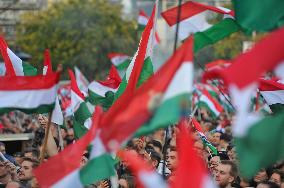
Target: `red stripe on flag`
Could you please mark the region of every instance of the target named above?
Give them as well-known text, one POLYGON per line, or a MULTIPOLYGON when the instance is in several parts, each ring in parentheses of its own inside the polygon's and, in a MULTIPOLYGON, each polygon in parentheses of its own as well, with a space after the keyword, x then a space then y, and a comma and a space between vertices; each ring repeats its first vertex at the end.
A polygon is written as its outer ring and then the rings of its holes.
POLYGON ((0 38, 0 47, 1 53, 5 64, 6 70, 6 74, 4 75, 9 76, 16 76, 16 74, 12 63, 10 59, 7 51, 8 47, 8 46, 5 40, 1 35, 0 38))
MULTIPOLYGON (((228 13, 216 7, 203 4, 196 2, 189 1, 181 5, 181 10, 180 21, 182 21, 198 14, 204 11, 209 10, 213 11, 217 13, 226 14, 230 14, 234 17, 234 13, 232 11, 228 13)), ((177 22, 178 6, 176 6, 161 13, 162 17, 165 19, 169 26, 172 26, 176 24, 177 22)))
POLYGON ((104 81, 97 81, 101 84, 107 87, 114 88, 112 89, 117 89, 119 86, 122 80, 121 79, 117 70, 114 65, 112 65, 110 70, 108 78, 104 81))
POLYGON ((258 80, 264 73, 273 69, 284 60, 284 55, 283 51, 284 47, 284 26, 282 28, 272 32, 259 42, 249 51, 240 55, 236 59, 232 61, 232 65, 227 68, 223 70, 214 70, 206 72, 203 76, 203 81, 210 79, 218 78, 223 79, 226 84, 229 85, 235 84, 239 89, 241 89, 249 85, 258 80), (244 71, 246 71, 249 70, 249 73, 244 75, 244 71))
POLYGON ((206 89, 202 88, 201 90, 203 95, 205 95, 213 104, 218 111, 221 112, 223 111, 223 108, 221 104, 213 98, 210 94, 206 89))
POLYGON ((68 69, 69 76, 71 81, 71 90, 74 92, 83 100, 85 99, 85 97, 81 91, 80 90, 77 84, 75 76, 72 70, 68 69))
POLYGON ((46 75, 51 74, 53 72, 52 69, 52 65, 51 60, 50 53, 49 49, 46 49, 44 52, 44 66, 48 67, 47 68, 46 75))
POLYGON ((259 90, 262 91, 271 91, 284 90, 284 84, 277 82, 273 80, 269 80, 259 79, 260 84, 259 86, 259 90))
POLYGON ((142 16, 148 19, 149 19, 149 18, 146 13, 142 10, 139 10, 139 16, 142 16))
POLYGON ((58 73, 51 73, 53 74, 42 76, 44 75, 30 76, 10 76, 0 77, 0 90, 10 91, 25 90, 29 90, 46 89, 50 88, 57 84, 59 82, 60 74, 58 73))

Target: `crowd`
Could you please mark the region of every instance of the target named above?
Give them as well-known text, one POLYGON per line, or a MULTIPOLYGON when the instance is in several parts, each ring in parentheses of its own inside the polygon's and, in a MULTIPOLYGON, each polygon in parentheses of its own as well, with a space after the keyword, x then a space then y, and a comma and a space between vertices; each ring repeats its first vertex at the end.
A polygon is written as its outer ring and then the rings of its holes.
MULTIPOLYGON (((243 188, 247 187, 268 188, 284 188, 284 161, 280 161, 269 167, 261 170, 251 179, 246 179, 241 176, 238 169, 238 159, 235 148, 230 126, 232 119, 231 115, 223 113, 217 120, 212 119, 205 109, 196 111, 196 117, 205 133, 208 140, 218 150, 217 154, 213 154, 211 150, 203 143, 196 131, 192 129, 194 141, 194 148, 196 152, 203 160, 212 178, 220 188, 239 187, 243 188)), ((12 133, 34 133, 34 137, 29 145, 21 151, 13 153, 7 153, 5 143, 0 142, 1 159, 0 164, 0 187, 17 188, 39 187, 33 173, 33 169, 40 165, 42 145, 48 120, 47 116, 43 115, 34 116, 24 114, 20 112, 14 112, 4 115, 0 118, 1 128, 1 134, 12 133)), ((131 139, 123 149, 134 152, 146 161, 170 184, 175 178, 175 171, 178 165, 178 148, 176 145, 176 138, 180 132, 178 126, 171 126, 167 129, 161 129, 149 135, 143 137, 131 139)), ((72 120, 67 120, 64 126, 59 127, 51 123, 50 136, 47 142, 46 153, 43 158, 43 161, 55 155, 65 147, 75 141, 72 126, 72 120)), ((115 165, 117 181, 120 188, 132 188, 137 187, 136 179, 128 168, 127 161, 118 161, 115 165)), ((107 188, 112 186, 110 179, 105 179, 87 187, 107 188)), ((85 165, 89 157, 87 149, 81 160, 81 166, 85 165)))

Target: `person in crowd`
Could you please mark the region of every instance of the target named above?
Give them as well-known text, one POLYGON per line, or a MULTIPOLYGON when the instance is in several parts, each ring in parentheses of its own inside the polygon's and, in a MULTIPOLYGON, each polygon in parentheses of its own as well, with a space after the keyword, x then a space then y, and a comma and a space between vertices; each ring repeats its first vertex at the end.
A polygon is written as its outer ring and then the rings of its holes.
POLYGON ((261 168, 263 169, 259 169, 261 170, 255 175, 253 179, 257 186, 260 182, 268 181, 266 180, 268 180, 268 174, 266 170, 267 169, 261 168))
POLYGON ((216 175, 215 180, 217 184, 220 188, 231 188, 233 184, 237 178, 238 174, 238 170, 236 165, 234 162, 226 160, 222 161, 221 161, 219 165, 217 167, 217 171, 216 175))
POLYGON ((23 162, 21 164, 21 168, 20 168, 18 176, 20 181, 25 185, 29 185, 31 184, 31 180, 32 180, 34 176, 32 171, 39 165, 39 162, 36 160, 29 158, 25 157, 24 159, 23 157, 23 162))
POLYGON ((279 188, 281 187, 277 184, 273 182, 267 181, 262 181, 264 182, 260 182, 257 186, 256 188, 279 188))
POLYGON ((284 172, 283 172, 279 170, 274 170, 271 175, 269 179, 269 181, 273 182, 280 186, 284 183, 284 172))
POLYGON ((171 172, 171 173, 168 178, 169 183, 170 182, 174 180, 173 179, 175 178, 175 171, 177 167, 178 160, 178 156, 177 151, 175 147, 170 147, 169 150, 167 158, 166 164, 168 168, 171 172))

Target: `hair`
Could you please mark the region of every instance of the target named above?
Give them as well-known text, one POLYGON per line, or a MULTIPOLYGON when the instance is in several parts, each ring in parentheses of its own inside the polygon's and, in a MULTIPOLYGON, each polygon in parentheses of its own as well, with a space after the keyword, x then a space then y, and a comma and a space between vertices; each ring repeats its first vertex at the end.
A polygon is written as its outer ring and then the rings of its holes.
POLYGON ((171 146, 169 147, 170 151, 175 151, 176 153, 177 150, 175 146, 171 146))
POLYGON ((225 133, 223 133, 222 135, 221 133, 220 140, 223 140, 229 143, 231 141, 232 137, 229 135, 225 133))
POLYGON ((5 148, 5 144, 2 142, 0 142, 0 146, 4 146, 5 148))
POLYGON ((28 149, 27 147, 24 151, 24 153, 26 153, 31 152, 33 157, 38 158, 39 156, 39 152, 36 148, 30 147, 28 149))
POLYGON ((159 154, 160 153, 158 153, 153 149, 147 149, 146 151, 150 156, 151 160, 154 161, 156 160, 157 161, 157 165, 156 168, 157 168, 160 162, 161 158, 159 154))
POLYGON ((32 163, 32 167, 35 168, 39 166, 39 161, 34 159, 32 159, 28 157, 23 157, 23 159, 22 157, 23 161, 27 161, 32 163))
POLYGON ((230 170, 230 176, 231 174, 232 178, 233 176, 235 181, 238 175, 238 170, 237 165, 233 162, 228 160, 224 160, 220 162, 222 163, 221 164, 225 165, 229 165, 231 167, 230 170))
POLYGON ((276 174, 280 175, 281 182, 284 182, 284 172, 281 171, 277 169, 276 169, 272 171, 271 175, 275 173, 276 174))
POLYGON ((280 186, 273 182, 269 181, 264 181, 258 184, 264 184, 268 186, 270 188, 280 188, 280 186))
POLYGON ((153 140, 147 143, 147 145, 148 145, 152 144, 154 147, 158 147, 162 152, 162 144, 160 142, 156 140, 153 140))
POLYGON ((127 183, 129 188, 135 188, 136 186, 136 184, 133 176, 125 174, 124 174, 119 178, 121 179, 125 179, 127 183))

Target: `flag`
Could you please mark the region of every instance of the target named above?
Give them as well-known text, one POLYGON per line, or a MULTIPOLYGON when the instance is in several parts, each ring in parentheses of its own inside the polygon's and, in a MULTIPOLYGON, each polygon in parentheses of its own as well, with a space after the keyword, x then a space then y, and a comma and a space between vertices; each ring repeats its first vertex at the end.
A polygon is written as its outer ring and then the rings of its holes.
POLYGON ((212 118, 217 118, 224 109, 223 108, 221 104, 215 99, 214 99, 206 89, 203 88, 199 91, 201 91, 198 102, 197 101, 197 106, 199 107, 203 107, 207 109, 209 113, 214 117, 212 118))
POLYGON ((272 111, 273 112, 275 113, 284 109, 284 84, 281 83, 274 80, 268 80, 260 79, 260 83, 259 90, 261 95, 262 95, 266 102, 269 106, 272 111))
POLYGON ((237 111, 235 119, 233 123, 232 131, 237 143, 236 146, 240 161, 240 167, 242 175, 246 177, 252 177, 260 168, 269 166, 278 160, 283 158, 282 149, 280 153, 278 148, 283 148, 283 134, 281 139, 280 137, 284 130, 279 130, 278 120, 282 121, 278 114, 267 119, 263 119, 256 115, 249 112, 249 102, 257 87, 258 79, 261 76, 266 72, 278 68, 281 64, 284 58, 284 55, 281 50, 284 46, 283 42, 284 38, 284 27, 271 33, 259 42, 249 51, 242 54, 232 61, 232 65, 223 70, 214 70, 204 74, 204 79, 218 78, 222 79, 227 86, 237 111), (273 136, 278 141, 277 145, 273 147, 269 144, 260 144, 266 142, 273 136), (243 74, 243 70, 251 70, 249 74, 243 74), (248 147, 244 147, 242 143, 246 143, 248 147), (261 149, 261 152, 266 154, 260 154, 258 149, 261 149), (268 46, 270 50, 266 50, 268 46))
POLYGON ((54 107, 56 99, 57 91, 57 85, 59 81, 59 73, 55 73, 45 76, 40 75, 36 76, 31 76, 27 77, 21 76, 8 76, 0 77, 0 114, 8 112, 14 110, 20 110, 26 113, 46 113, 51 112, 54 107))
POLYGON ((209 142, 206 136, 203 131, 201 126, 195 118, 192 118, 191 121, 193 126, 198 133, 204 145, 205 145, 216 155, 218 154, 218 150, 209 142))
MULTIPOLYGON (((190 92, 191 76, 193 76, 188 74, 193 68, 192 62, 193 56, 191 52, 192 46, 192 40, 191 38, 183 44, 165 64, 136 91, 131 95, 122 95, 106 113, 102 120, 102 125, 113 125, 110 127, 105 127, 106 132, 102 138, 104 144, 109 148, 114 148, 119 146, 123 142, 133 135, 136 130, 144 123, 145 123, 155 114, 156 110, 160 105, 162 101, 168 101, 165 99, 172 99, 178 101, 175 103, 173 102, 168 104, 173 104, 170 109, 175 109, 174 114, 175 119, 177 114, 178 116, 182 115, 176 113, 180 113, 183 103, 176 94, 184 93, 185 94, 190 92), (174 83, 180 83, 178 85, 174 83)), ((161 109, 160 115, 164 115, 155 119, 163 121, 163 119, 172 114, 168 111, 169 109, 161 109)))
MULTIPOLYGON (((59 103, 59 99, 57 95, 56 97, 55 106, 52 112, 51 118, 51 122, 57 124, 57 125, 62 126, 64 123, 64 119, 62 111, 59 103)), ((44 53, 44 60, 43 75, 49 75, 53 73, 52 69, 52 65, 50 55, 50 53, 48 49, 46 49, 44 53)))
MULTIPOLYGON (((139 11, 138 22, 138 29, 140 32, 144 32, 143 31, 145 28, 149 20, 149 18, 146 13, 142 10, 139 11)), ((157 32, 155 32, 154 44, 156 44, 160 43, 160 38, 157 32)))
POLYGON ((284 22, 284 2, 280 0, 265 0, 260 3, 256 0, 245 1, 233 0, 233 3, 237 22, 243 27, 251 30, 260 31, 268 31, 279 28, 279 27, 283 26, 284 22))
POLYGON ((83 94, 80 90, 76 82, 75 76, 71 69, 69 71, 68 69, 71 82, 71 104, 73 116, 73 126, 75 138, 79 138, 87 132, 91 125, 91 113, 89 110, 85 101, 85 98, 83 94))
POLYGON ((97 153, 98 152, 103 152, 103 148, 99 145, 93 144, 92 148, 93 148, 90 159, 86 165, 80 168, 80 162, 83 154, 89 144, 93 141, 97 139, 99 122, 102 115, 102 111, 100 107, 96 107, 96 114, 93 120, 94 124, 88 132, 80 139, 75 142, 75 143, 68 146, 61 152, 57 155, 51 158, 46 162, 42 164, 33 171, 39 183, 43 188, 48 187, 74 187, 78 188, 86 186, 91 184, 95 182, 95 178, 101 177, 105 178, 109 177, 109 173, 105 165, 104 168, 99 167, 105 163, 105 159, 101 158, 94 161, 95 158, 93 154, 95 149, 97 153))
POLYGON ((192 55, 192 49, 189 43, 188 45, 183 48, 187 48, 188 57, 186 57, 181 61, 184 61, 181 67, 177 71, 174 76, 164 94, 161 100, 161 103, 151 119, 138 130, 135 134, 136 138, 137 137, 148 134, 160 128, 164 128, 169 126, 178 122, 181 114, 182 114, 184 109, 181 108, 181 105, 187 105, 189 102, 190 94, 192 90, 193 80, 193 59, 191 59, 192 55))
POLYGON ((164 180, 163 180, 161 175, 160 175, 151 167, 140 157, 139 157, 137 153, 129 151, 121 151, 118 153, 118 157, 120 158, 128 164, 128 167, 136 178, 138 186, 136 187, 143 188, 166 188, 168 187, 164 180))
POLYGON ((113 100, 117 100, 124 92, 130 94, 135 91, 137 87, 138 87, 153 74, 153 66, 151 57, 154 43, 153 42, 153 34, 155 31, 155 27, 154 27, 156 19, 155 18, 157 13, 156 12, 157 2, 156 2, 153 9, 152 14, 142 34, 138 49, 135 54, 130 63, 123 78, 122 82, 119 87, 118 90, 115 95, 115 99, 113 100))
POLYGON ((86 100, 90 102, 91 104, 96 105, 100 104, 104 109, 108 109, 112 104, 114 99, 114 95, 116 92, 121 82, 121 79, 115 67, 116 66, 112 66, 110 70, 109 74, 106 80, 104 81, 92 81, 88 87, 88 91, 89 95, 86 100))
POLYGON ((76 81, 78 86, 80 90, 81 91, 85 93, 86 95, 88 91, 88 88, 89 82, 86 78, 79 69, 79 68, 75 66, 74 68, 75 72, 76 81))
POLYGON ((6 75, 10 75, 15 76, 15 75, 20 76, 32 76, 37 75, 37 69, 27 63, 22 61, 15 53, 10 50, 6 42, 3 37, 0 37, 0 48, 3 59, 5 64, 6 70, 6 75))
MULTIPOLYGON (((206 15, 207 11, 209 11, 224 15, 227 15, 224 17, 228 17, 232 18, 234 16, 234 12, 230 10, 223 7, 216 7, 203 4, 197 2, 189 1, 187 2, 182 4, 180 8, 180 12, 179 29, 180 27, 179 37, 182 41, 183 40, 188 37, 188 35, 198 32, 202 32, 210 28, 212 25, 207 22, 206 19, 206 15)), ((162 16, 171 27, 176 25, 178 21, 177 18, 179 7, 177 6, 172 8, 171 8, 161 13, 162 16)))
POLYGON ((197 155, 193 148, 193 143, 192 138, 190 134, 185 125, 185 121, 181 121, 180 126, 179 125, 180 130, 179 134, 177 137, 178 164, 177 168, 175 172, 175 177, 173 183, 171 187, 174 188, 188 187, 199 188, 216 188, 217 186, 215 185, 211 179, 209 174, 206 169, 205 164, 203 164, 203 160, 197 155))
POLYGON ((123 70, 127 68, 131 61, 131 59, 128 55, 119 53, 110 53, 109 52, 108 57, 114 66, 119 70, 123 70))

